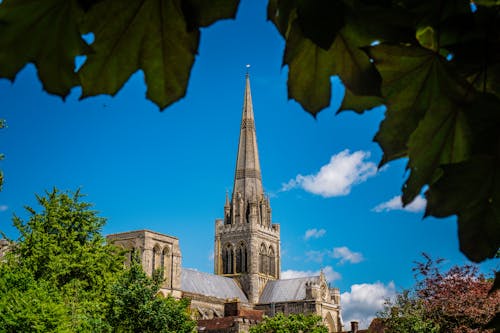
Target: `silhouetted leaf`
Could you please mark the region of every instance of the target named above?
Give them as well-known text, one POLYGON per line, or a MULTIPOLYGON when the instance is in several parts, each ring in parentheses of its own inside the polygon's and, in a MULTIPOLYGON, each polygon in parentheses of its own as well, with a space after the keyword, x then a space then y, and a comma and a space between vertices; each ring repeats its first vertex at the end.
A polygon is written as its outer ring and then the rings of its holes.
POLYGON ((63 97, 67 96, 71 88, 78 84, 78 78, 74 71, 74 60, 75 56, 88 53, 88 47, 81 38, 78 27, 78 23, 83 13, 76 0, 6 0, 0 4, 0 77, 14 80, 18 72, 28 63, 33 62, 37 68, 39 77, 46 91, 63 97))
POLYGON ((198 46, 199 38, 199 30, 188 32, 179 1, 175 0, 135 0, 131 1, 107 0, 96 5, 88 12, 84 30, 95 33, 95 41, 92 45, 96 52, 90 55, 80 70, 82 89, 82 98, 99 94, 116 94, 123 85, 133 73, 140 69, 144 71, 146 83, 148 87, 147 97, 157 104, 160 108, 164 108, 184 96, 190 72, 198 46))
POLYGON ((347 89, 356 94, 365 95, 378 95, 379 77, 365 53, 358 47, 363 41, 352 26, 347 25, 338 34, 330 49, 326 51, 304 37, 298 25, 294 24, 289 33, 283 63, 289 66, 288 94, 290 98, 297 100, 303 107, 313 115, 329 105, 331 97, 331 87, 330 76, 339 75, 347 89))
POLYGON ((373 96, 359 96, 355 95, 346 87, 344 97, 341 105, 337 113, 345 111, 353 111, 360 114, 367 110, 372 108, 383 104, 383 100, 381 97, 373 96))
POLYGON ((387 109, 386 116, 374 140, 382 146, 384 154, 381 164, 406 155, 408 140, 417 127, 419 122, 430 108, 451 107, 457 95, 464 94, 463 88, 450 73, 443 59, 437 54, 427 49, 416 46, 381 44, 367 49, 367 52, 374 62, 382 77, 382 93, 386 100, 387 109))
POLYGON ((187 22, 188 30, 198 29, 200 27, 205 27, 210 25, 221 18, 234 18, 239 4, 239 0, 213 0, 209 1, 203 0, 183 0, 181 4, 187 22))
POLYGON ((439 180, 429 188, 426 194, 427 200, 426 216, 445 217, 454 214, 458 214, 458 228, 460 247, 461 251, 471 260, 479 262, 485 259, 494 257, 500 245, 500 208, 498 202, 500 202, 500 166, 497 158, 488 156, 477 156, 465 162, 443 166, 443 174, 439 180))
POLYGON ((338 0, 305 0, 298 2, 297 15, 297 21, 305 37, 309 38, 317 45, 326 50, 328 50, 335 39, 337 34, 344 24, 344 5, 342 1, 338 0))

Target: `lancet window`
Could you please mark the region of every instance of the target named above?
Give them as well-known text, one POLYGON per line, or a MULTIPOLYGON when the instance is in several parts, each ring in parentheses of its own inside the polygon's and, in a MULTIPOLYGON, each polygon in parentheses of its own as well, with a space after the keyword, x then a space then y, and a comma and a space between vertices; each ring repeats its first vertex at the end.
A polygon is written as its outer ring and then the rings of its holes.
POLYGON ((234 250, 232 245, 231 244, 227 244, 227 245, 224 249, 222 256, 223 262, 223 274, 233 274, 234 272, 234 250))

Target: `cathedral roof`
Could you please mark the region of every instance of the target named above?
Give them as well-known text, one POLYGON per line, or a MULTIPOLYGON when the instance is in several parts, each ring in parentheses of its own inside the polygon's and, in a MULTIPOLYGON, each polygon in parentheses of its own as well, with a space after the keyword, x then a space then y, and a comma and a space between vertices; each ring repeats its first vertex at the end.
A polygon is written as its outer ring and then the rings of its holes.
POLYGON ((320 276, 313 276, 311 277, 307 277, 290 279, 280 280, 268 281, 260 297, 259 302, 261 304, 275 303, 282 302, 294 301, 303 300, 306 298, 306 282, 320 283, 320 276))
POLYGON ((233 299, 237 298, 242 302, 248 303, 248 299, 238 285, 233 279, 217 275, 201 272, 194 270, 182 268, 181 275, 181 291, 219 298, 222 299, 233 299))

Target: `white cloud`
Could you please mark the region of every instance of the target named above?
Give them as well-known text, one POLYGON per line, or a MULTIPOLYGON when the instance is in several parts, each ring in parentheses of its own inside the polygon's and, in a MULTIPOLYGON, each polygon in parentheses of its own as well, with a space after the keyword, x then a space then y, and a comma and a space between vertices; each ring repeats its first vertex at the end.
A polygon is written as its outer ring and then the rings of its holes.
POLYGON ((415 213, 424 211, 426 206, 426 199, 421 196, 417 196, 412 202, 405 207, 402 206, 401 196, 396 196, 391 199, 378 205, 372 209, 372 211, 379 212, 386 212, 394 210, 402 210, 415 213))
POLYGON ((320 251, 310 250, 312 251, 308 251, 304 254, 306 254, 306 261, 311 261, 315 262, 320 263, 322 262, 324 257, 328 252, 329 251, 320 251))
POLYGON ((312 228, 314 229, 310 229, 305 232, 304 239, 307 240, 311 238, 319 238, 325 235, 326 234, 326 230, 324 229, 320 229, 312 228))
POLYGON ((349 327, 351 321, 358 321, 359 323, 360 329, 366 329, 376 315, 377 312, 382 310, 386 299, 395 297, 396 292, 394 282, 391 281, 386 285, 380 282, 372 283, 356 284, 352 285, 350 291, 341 294, 342 315, 345 328, 349 327))
POLYGON ((8 210, 8 206, 6 205, 0 205, 0 212, 4 212, 8 210))
POLYGON ((354 264, 360 262, 364 260, 362 253, 358 252, 354 252, 349 249, 350 248, 343 246, 345 247, 338 247, 334 248, 332 254, 331 252, 331 256, 334 258, 341 259, 339 264, 344 264, 345 262, 349 262, 354 264))
MULTIPOLYGON (((306 271, 286 270, 281 273, 281 279, 289 279, 303 277, 316 276, 320 275, 321 270, 315 271, 308 270, 306 271)), ((334 269, 330 266, 325 266, 322 270, 325 275, 327 281, 330 282, 341 279, 341 275, 337 272, 333 270, 334 269)))
POLYGON ((326 197, 343 196, 350 193, 352 186, 363 182, 377 173, 377 166, 372 162, 364 161, 370 157, 370 153, 365 151, 357 151, 351 154, 347 149, 337 154, 332 156, 329 163, 321 167, 318 173, 304 176, 300 174, 283 185, 281 191, 287 191, 298 187, 303 189, 308 192, 326 197))

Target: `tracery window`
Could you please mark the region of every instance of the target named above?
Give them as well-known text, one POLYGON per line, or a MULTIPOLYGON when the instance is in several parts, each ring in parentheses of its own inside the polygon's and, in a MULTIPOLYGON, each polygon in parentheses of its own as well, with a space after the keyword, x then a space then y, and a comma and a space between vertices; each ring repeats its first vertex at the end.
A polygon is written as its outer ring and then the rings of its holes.
POLYGON ((233 274, 234 272, 234 250, 232 245, 231 244, 227 244, 227 245, 224 249, 222 257, 223 257, 223 274, 233 274))
POLYGON ((276 273, 276 262, 274 249, 271 245, 269 248, 268 258, 269 268, 269 275, 273 276, 274 277, 276 273))
POLYGON ((236 251, 236 273, 246 273, 248 268, 247 267, 247 250, 246 246, 242 241, 236 251))
POLYGON ((259 255, 259 272, 264 274, 268 274, 268 264, 266 246, 263 244, 261 244, 259 255))

